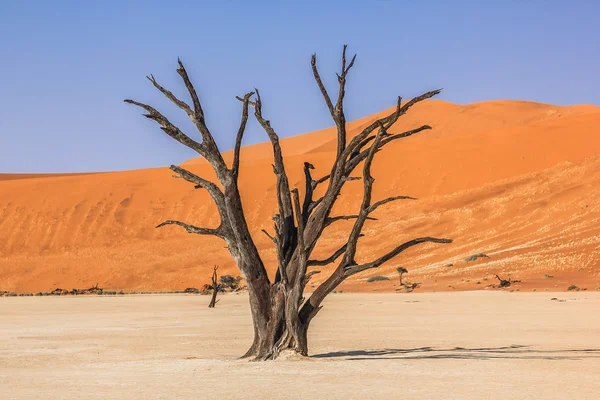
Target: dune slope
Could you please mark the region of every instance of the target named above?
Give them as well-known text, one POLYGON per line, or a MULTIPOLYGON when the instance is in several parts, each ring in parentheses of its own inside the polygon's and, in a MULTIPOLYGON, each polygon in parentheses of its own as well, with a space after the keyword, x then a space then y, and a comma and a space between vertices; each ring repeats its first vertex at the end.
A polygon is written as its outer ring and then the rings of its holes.
MULTIPOLYGON (((596 200, 600 194, 600 107, 584 105, 564 107, 520 101, 497 101, 460 105, 434 100, 418 104, 390 130, 394 133, 428 123, 435 128, 387 146, 377 157, 373 169, 375 199, 399 194, 417 197, 419 201, 396 202, 378 210, 378 221, 368 222, 358 256, 364 260, 378 255, 403 240, 426 235, 454 238, 454 245, 414 247, 377 271, 356 275, 344 285, 344 290, 395 290, 395 266, 402 265, 409 269, 406 279, 422 283, 420 290, 460 290, 484 288, 494 281, 495 273, 524 281, 517 288, 564 290, 571 284, 594 291, 600 284, 600 207, 596 200), (391 281, 365 284, 366 277, 377 274, 393 277, 391 281), (464 259, 479 252, 489 256, 469 263, 464 259)), ((190 235, 175 227, 153 228, 164 219, 178 219, 201 226, 214 227, 220 222, 208 195, 179 179, 173 179, 167 167, 114 173, 58 175, 0 175, 0 291, 47 291, 57 287, 80 288, 99 283, 101 287, 126 290, 175 290, 208 282, 213 264, 219 264, 221 273, 238 273, 220 239, 190 235)), ((271 243, 259 230, 272 228, 271 216, 276 208, 270 144, 262 143, 242 149, 241 188, 247 218, 271 274, 274 270, 275 251, 271 243)), ((335 133, 332 128, 281 140, 292 185, 302 185, 302 161, 309 161, 316 166, 315 177, 328 173, 335 151, 335 133)), ((316 255, 326 256, 343 242, 351 224, 337 223, 326 230, 316 255)), ((335 212, 346 213, 355 211, 363 192, 361 182, 348 182, 335 212)), ((202 176, 213 177, 204 160, 194 159, 182 164, 202 176)), ((388 110, 349 124, 349 135, 353 135, 388 110)), ((325 272, 314 277, 324 279, 325 272)))

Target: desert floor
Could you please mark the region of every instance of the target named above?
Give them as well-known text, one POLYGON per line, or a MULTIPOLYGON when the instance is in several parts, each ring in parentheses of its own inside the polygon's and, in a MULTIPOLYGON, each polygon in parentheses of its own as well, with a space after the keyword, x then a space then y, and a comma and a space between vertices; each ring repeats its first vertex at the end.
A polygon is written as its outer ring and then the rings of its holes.
POLYGON ((208 296, 174 295, 0 298, 0 397, 4 399, 69 398, 170 398, 265 399, 269 398, 348 399, 394 398, 401 399, 525 399, 596 399, 600 397, 600 293, 516 293, 479 291, 454 293, 392 294, 332 294, 313 324, 310 337, 310 358, 305 360, 281 360, 258 363, 237 360, 252 340, 246 295, 223 295, 216 309, 207 309, 208 296))

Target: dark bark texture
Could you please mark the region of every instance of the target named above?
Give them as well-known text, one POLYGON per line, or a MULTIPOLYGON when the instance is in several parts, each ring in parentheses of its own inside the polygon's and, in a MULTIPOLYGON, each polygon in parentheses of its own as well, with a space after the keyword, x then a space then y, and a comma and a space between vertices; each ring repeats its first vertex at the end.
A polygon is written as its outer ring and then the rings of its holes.
POLYGON ((367 270, 377 268, 410 247, 423 243, 451 243, 450 239, 427 237, 418 238, 396 246, 377 259, 366 262, 356 261, 357 244, 367 220, 376 220, 371 215, 377 208, 392 201, 417 199, 406 196, 396 196, 373 202, 371 196, 374 179, 371 175, 371 165, 376 154, 385 146, 395 140, 408 137, 432 128, 426 125, 400 133, 391 134, 387 130, 416 103, 436 96, 441 90, 427 92, 403 104, 399 97, 394 111, 363 129, 358 135, 348 139, 344 109, 345 86, 348 75, 356 60, 356 55, 348 63, 344 45, 340 71, 337 75, 338 95, 334 104, 320 76, 317 66, 317 57, 313 54, 311 61, 313 75, 337 129, 337 147, 336 158, 327 174, 316 180, 312 177, 313 164, 304 162, 305 185, 303 199, 297 188, 290 188, 278 135, 263 112, 261 95, 257 89, 237 98, 242 104, 241 119, 236 138, 232 166, 227 166, 206 123, 200 99, 182 62, 177 70, 183 81, 191 100, 191 106, 160 85, 153 76, 148 77, 151 83, 172 102, 186 113, 199 132, 202 140, 198 142, 183 132, 162 114, 151 106, 131 100, 124 101, 145 109, 146 117, 156 122, 167 135, 195 151, 207 160, 215 172, 218 183, 209 181, 177 166, 170 166, 177 176, 208 192, 216 205, 220 216, 220 225, 215 228, 200 227, 181 221, 167 220, 157 226, 175 225, 193 234, 216 236, 222 238, 247 283, 254 330, 253 341, 245 356, 257 361, 275 358, 284 351, 292 351, 306 356, 308 352, 307 335, 311 320, 317 315, 326 296, 348 277, 367 270), (274 234, 262 231, 273 241, 277 251, 278 263, 275 276, 270 279, 251 234, 246 220, 238 187, 241 148, 250 108, 254 109, 254 116, 269 138, 273 152, 273 169, 276 179, 277 212, 274 216, 274 234), (310 258, 325 228, 339 220, 354 220, 346 243, 327 259, 315 260, 310 258), (355 215, 332 216, 331 212, 345 183, 352 180, 363 180, 363 200, 355 215), (320 284, 308 298, 304 298, 304 290, 311 277, 320 272, 307 268, 331 264, 338 263, 333 273, 320 284), (323 197, 312 198, 318 185, 326 185, 323 197), (362 163, 362 176, 351 176, 362 163))

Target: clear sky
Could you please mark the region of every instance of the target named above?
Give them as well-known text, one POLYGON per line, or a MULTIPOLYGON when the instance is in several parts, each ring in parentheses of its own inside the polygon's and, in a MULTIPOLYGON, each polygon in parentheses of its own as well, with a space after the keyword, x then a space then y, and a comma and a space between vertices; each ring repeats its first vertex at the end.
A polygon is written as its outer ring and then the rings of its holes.
MULTIPOLYGON (((159 82, 184 98, 186 91, 176 72, 178 56, 183 60, 203 100, 208 124, 222 150, 232 149, 242 106, 235 98, 258 86, 262 93, 265 114, 283 138, 333 125, 310 71, 310 55, 315 51, 327 86, 334 89, 342 45, 359 54, 348 83, 347 120, 363 117, 394 105, 398 95, 408 98, 427 90, 443 87, 442 99, 460 103, 499 99, 520 99, 563 105, 587 103, 600 105, 600 0, 399 1, 388 0, 370 1, 263 1, 257 0, 139 1, 115 0, 91 1, 40 1, 0 0, 0 172, 39 172, 104 171, 161 166, 178 163, 196 155, 165 135, 156 124, 142 117, 140 109, 122 102, 126 97, 153 104, 193 136, 197 135, 180 111, 159 94, 144 77, 152 72, 159 82)), ((249 144, 267 140, 253 119, 244 143, 249 144)))

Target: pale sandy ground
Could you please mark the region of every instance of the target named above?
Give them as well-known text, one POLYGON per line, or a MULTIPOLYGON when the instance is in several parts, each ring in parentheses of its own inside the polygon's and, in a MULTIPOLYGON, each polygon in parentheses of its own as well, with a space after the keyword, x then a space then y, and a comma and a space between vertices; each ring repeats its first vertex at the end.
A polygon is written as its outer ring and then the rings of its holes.
POLYGON ((407 294, 334 294, 326 301, 324 310, 315 321, 310 337, 310 359, 301 361, 281 361, 257 363, 235 360, 249 345, 251 329, 246 295, 223 295, 216 309, 207 309, 207 296, 161 295, 114 297, 0 298, 0 399, 73 398, 128 398, 132 399, 203 398, 228 399, 375 399, 600 399, 600 293, 514 293, 480 292, 407 294), (553 296, 566 302, 551 301, 553 296))

